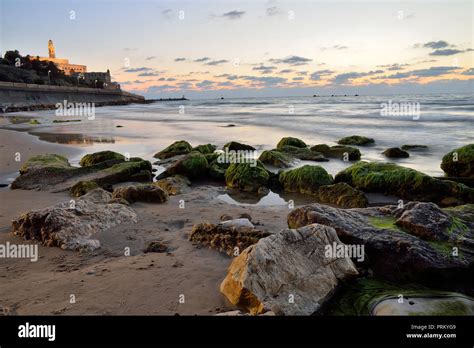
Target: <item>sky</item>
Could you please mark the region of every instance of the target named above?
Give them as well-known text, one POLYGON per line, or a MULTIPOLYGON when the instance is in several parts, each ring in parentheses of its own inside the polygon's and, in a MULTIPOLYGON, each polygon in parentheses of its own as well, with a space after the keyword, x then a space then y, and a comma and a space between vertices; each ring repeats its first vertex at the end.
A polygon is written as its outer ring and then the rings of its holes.
POLYGON ((47 41, 54 40, 56 57, 69 59, 70 63, 87 65, 88 71, 111 71, 113 79, 121 84, 122 89, 154 98, 180 97, 199 98, 324 95, 331 94, 392 94, 465 93, 474 91, 474 1, 353 1, 205 0, 177 1, 143 0, 0 0, 0 52, 16 49, 22 54, 47 56, 47 41))

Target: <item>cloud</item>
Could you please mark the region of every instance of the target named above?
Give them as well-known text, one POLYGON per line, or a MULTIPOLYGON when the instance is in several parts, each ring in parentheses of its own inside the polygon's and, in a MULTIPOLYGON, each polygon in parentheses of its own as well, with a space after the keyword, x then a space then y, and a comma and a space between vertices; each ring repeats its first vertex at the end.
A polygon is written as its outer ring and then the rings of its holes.
POLYGON ((298 75, 301 76, 306 76, 308 73, 308 71, 299 71, 295 73, 298 75))
POLYGON ((161 12, 163 17, 167 19, 171 19, 173 11, 172 9, 166 9, 161 12))
POLYGON ((395 79, 407 78, 412 77, 412 78, 429 77, 435 77, 443 75, 454 71, 459 69, 458 67, 446 66, 440 66, 436 67, 432 67, 425 69, 419 69, 401 73, 397 73, 392 75, 382 76, 382 78, 395 79))
POLYGON ((127 52, 136 51, 139 49, 135 48, 123 48, 123 50, 127 52))
POLYGON ((267 8, 266 11, 267 16, 275 16, 281 13, 281 11, 277 6, 274 6, 267 8))
POLYGON ((230 62, 227 60, 213 60, 208 62, 204 65, 216 66, 222 64, 230 62))
POLYGON ((268 74, 273 72, 273 71, 278 68, 274 66, 267 66, 261 65, 259 66, 255 67, 254 66, 252 70, 256 71, 260 71, 263 74, 268 74))
POLYGON ((449 46, 448 42, 447 42, 443 40, 438 40, 440 41, 431 41, 424 44, 423 45, 424 48, 428 48, 437 49, 444 48, 449 46))
POLYGON ((453 49, 438 49, 430 53, 430 56, 448 56, 458 54, 466 51, 463 50, 453 49))
POLYGON ((300 81, 304 80, 304 77, 295 77, 291 80, 296 81, 300 81))
POLYGON ((123 71, 130 73, 141 72, 149 71, 153 70, 150 68, 144 67, 141 67, 137 68, 130 68, 123 71))
POLYGON ((268 86, 273 86, 282 83, 286 82, 286 78, 276 77, 267 77, 247 76, 239 76, 240 79, 245 80, 252 82, 254 82, 268 86))
POLYGON ((284 69, 279 72, 281 74, 285 74, 293 72, 295 70, 289 69, 284 69))
POLYGON ((137 75, 141 77, 146 77, 159 76, 159 73, 157 72, 143 72, 137 75))
POLYGON ((175 58, 174 61, 177 62, 185 61, 187 59, 183 57, 177 57, 179 58, 175 58))
POLYGON ((221 75, 214 76, 214 77, 219 78, 226 78, 228 80, 237 80, 239 77, 236 75, 225 74, 221 74, 221 75))
POLYGON ((471 69, 468 69, 462 72, 462 75, 470 75, 468 76, 474 75, 474 68, 469 68, 471 69))
POLYGON ((215 82, 208 80, 204 80, 200 82, 195 85, 200 88, 207 87, 211 86, 215 84, 215 82))
POLYGON ((405 67, 410 65, 408 64, 403 64, 393 63, 395 64, 379 65, 376 67, 381 67, 386 69, 387 70, 392 71, 396 71, 401 70, 405 67))
POLYGON ((337 50, 341 50, 348 49, 348 46, 340 45, 333 45, 335 46, 326 47, 322 47, 321 49, 322 51, 332 49, 337 50))
POLYGON ((343 84, 349 81, 358 78, 365 77, 377 74, 383 73, 385 71, 381 70, 374 70, 376 71, 362 72, 351 72, 339 74, 335 76, 331 81, 335 84, 343 84))
POLYGON ((312 61, 312 59, 302 57, 298 56, 291 56, 281 59, 272 59, 268 60, 270 61, 277 64, 288 64, 294 66, 305 65, 312 61))
POLYGON ((148 60, 152 60, 158 58, 155 56, 149 56, 151 57, 147 57, 144 59, 148 60))
POLYGON ((334 71, 330 70, 318 70, 320 71, 316 71, 310 75, 310 79, 314 81, 318 81, 323 76, 331 75, 331 74, 335 73, 334 71))
POLYGON ((207 57, 203 57, 201 58, 195 59, 194 62, 203 62, 211 60, 211 58, 207 57))
POLYGON ((240 11, 235 10, 222 14, 223 19, 224 18, 226 18, 230 20, 240 19, 245 13, 245 11, 240 11))

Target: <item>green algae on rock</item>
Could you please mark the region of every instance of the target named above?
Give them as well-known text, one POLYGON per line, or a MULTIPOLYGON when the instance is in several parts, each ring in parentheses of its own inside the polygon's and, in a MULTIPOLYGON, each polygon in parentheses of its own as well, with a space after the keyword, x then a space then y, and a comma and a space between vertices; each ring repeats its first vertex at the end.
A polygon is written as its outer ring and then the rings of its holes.
POLYGON ((470 144, 465 146, 455 149, 446 154, 442 159, 441 168, 448 176, 457 177, 474 177, 474 144, 470 144))
POLYGON ((319 166, 306 165, 301 167, 286 171, 279 174, 279 180, 284 190, 288 192, 296 192, 310 194, 317 193, 319 187, 325 185, 329 185, 333 183, 333 178, 327 173, 325 169, 319 166))
POLYGON ((225 179, 227 187, 242 189, 240 190, 251 192, 257 192, 261 186, 266 187, 268 183, 270 175, 261 162, 257 160, 255 165, 248 163, 232 163, 227 169, 225 173, 225 179))
POLYGON ((296 160, 290 155, 286 153, 281 152, 277 150, 264 150, 259 157, 259 159, 262 163, 270 165, 275 167, 282 168, 286 168, 290 167, 292 162, 296 160))
POLYGON ((313 151, 321 153, 326 157, 337 158, 342 160, 351 161, 360 160, 361 156, 359 149, 349 146, 341 145, 331 146, 331 147, 325 144, 319 144, 309 148, 313 151))
POLYGON ((83 156, 79 162, 80 166, 85 167, 91 166, 99 163, 111 160, 125 161, 125 157, 121 154, 113 151, 101 151, 83 156))
POLYGON ((186 154, 190 153, 192 151, 192 147, 187 141, 181 140, 173 143, 161 151, 155 154, 154 157, 157 158, 161 159, 165 159, 179 155, 186 154))
POLYGON ((281 149, 284 146, 292 146, 300 148, 306 148, 307 146, 305 142, 300 139, 292 137, 284 137, 279 141, 277 145, 277 149, 281 149))
POLYGON ((338 144, 343 145, 352 145, 365 146, 370 145, 375 143, 374 139, 362 136, 354 135, 342 138, 338 141, 338 144))
POLYGON ((99 188, 98 184, 92 181, 80 181, 73 186, 72 186, 70 190, 70 194, 75 197, 79 197, 85 194, 94 189, 99 188))

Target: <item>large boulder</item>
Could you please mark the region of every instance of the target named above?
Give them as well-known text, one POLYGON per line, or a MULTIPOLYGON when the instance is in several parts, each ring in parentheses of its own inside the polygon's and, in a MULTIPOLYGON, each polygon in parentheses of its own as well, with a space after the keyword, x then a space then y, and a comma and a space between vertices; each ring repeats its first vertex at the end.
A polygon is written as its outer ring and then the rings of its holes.
POLYGON ((94 156, 92 153, 88 160, 84 162, 84 167, 72 167, 64 157, 56 155, 41 155, 32 157, 25 163, 20 171, 20 175, 11 184, 11 189, 46 190, 57 192, 68 190, 80 181, 87 181, 94 182, 100 186, 114 184, 127 181, 151 181, 151 163, 140 158, 120 159, 105 159, 104 161, 93 164, 90 162, 96 162, 100 156, 94 156))
POLYGON ((342 160, 353 161, 360 160, 361 156, 359 149, 349 146, 341 145, 331 146, 331 147, 325 144, 320 144, 309 148, 313 151, 321 153, 327 157, 333 158, 337 158, 342 160))
POLYGON ((320 186, 318 189, 317 194, 319 202, 324 203, 336 204, 340 207, 345 208, 362 208, 368 206, 368 199, 366 195, 361 191, 352 187, 345 183, 336 183, 338 184, 320 186))
POLYGON ((335 182, 345 182, 350 185, 366 192, 375 192, 394 195, 404 199, 426 201, 432 202, 444 206, 464 204, 474 202, 474 189, 468 187, 462 184, 446 180, 439 180, 418 171, 391 163, 372 163, 361 161, 347 168, 336 175, 335 182))
POLYGON ((193 151, 176 161, 172 164, 162 173, 156 178, 159 180, 171 176, 178 175, 182 175, 187 177, 190 179, 194 179, 199 178, 207 174, 208 170, 208 163, 205 156, 201 153, 197 151, 193 151))
POLYGON ((232 141, 227 143, 223 146, 223 150, 232 151, 255 151, 255 148, 252 146, 245 144, 240 143, 235 141, 232 141))
POLYGON ((73 186, 72 186, 70 190, 70 194, 75 197, 79 197, 85 194, 90 191, 95 190, 93 189, 100 188, 98 184, 92 181, 80 181, 73 186))
POLYGON ((225 173, 225 177, 226 185, 231 188, 236 188, 244 191, 253 192, 257 192, 262 187, 266 187, 268 183, 270 176, 268 172, 260 161, 256 160, 255 165, 252 163, 232 163, 227 169, 225 173))
POLYGON ((401 149, 405 151, 422 151, 428 149, 428 146, 424 145, 414 144, 406 144, 401 146, 401 149))
POLYGON ((454 177, 474 177, 474 144, 470 144, 456 149, 448 153, 443 157, 441 165, 441 169, 449 176, 454 177))
POLYGON ((342 138, 338 141, 338 144, 343 145, 349 145, 366 146, 371 145, 375 143, 374 139, 362 136, 354 135, 342 138))
POLYGON ((47 208, 31 211, 22 215, 12 222, 13 234, 17 235, 26 240, 36 240, 47 246, 57 246, 69 250, 82 250, 91 251, 100 247, 100 241, 90 238, 95 234, 106 230, 114 226, 125 223, 137 223, 137 214, 125 204, 108 203, 113 195, 102 189, 98 188, 87 193, 76 200, 63 202, 47 208))
POLYGON ((356 276, 358 273, 352 261, 345 257, 331 257, 325 252, 327 246, 341 245, 335 230, 329 227, 316 224, 294 230, 288 229, 259 240, 256 244, 244 250, 230 265, 227 276, 221 284, 220 290, 232 304, 242 307, 253 314, 271 311, 281 315, 310 315, 320 310, 322 305, 329 300, 334 293, 340 281, 356 276))
POLYGON ((258 242, 258 240, 269 235, 269 233, 255 228, 248 219, 238 219, 234 220, 224 221, 218 224, 205 223, 201 223, 194 225, 191 233, 188 239, 195 244, 205 246, 217 250, 230 256, 238 254, 248 247, 258 242), (239 220, 247 220, 246 222, 238 221, 239 220))
POLYGON ((291 166, 291 164, 296 160, 292 156, 286 153, 281 152, 277 150, 264 150, 259 157, 259 159, 262 163, 273 166, 279 168, 287 168, 291 166))
POLYGON ((397 147, 392 147, 394 148, 389 148, 384 151, 383 152, 382 154, 389 158, 407 158, 409 157, 409 153, 397 147))
POLYGON ((375 273, 382 277, 392 280, 425 282, 429 283, 449 281, 452 288, 459 284, 473 286, 472 272, 474 265, 474 245, 472 241, 474 236, 474 224, 457 218, 451 218, 449 227, 444 224, 445 213, 436 207, 426 203, 409 203, 400 208, 393 206, 346 209, 340 209, 319 204, 313 204, 294 209, 288 216, 288 227, 297 228, 315 223, 323 224, 335 228, 339 237, 343 243, 364 245, 367 264, 375 273), (442 233, 449 237, 447 239, 435 237, 442 232, 433 230, 432 232, 421 231, 419 226, 423 225, 423 216, 419 213, 426 212, 424 220, 425 225, 437 229, 444 228, 442 233), (417 216, 410 220, 408 216, 417 216), (408 219, 412 223, 405 223, 408 219))
POLYGON ((203 154, 209 154, 214 153, 217 147, 215 145, 209 144, 202 144, 204 145, 199 145, 193 148, 192 151, 197 151, 202 153, 203 154))
POLYGON ((301 160, 306 160, 324 162, 329 160, 321 153, 316 151, 314 151, 306 147, 298 147, 290 145, 283 145, 285 146, 281 146, 278 150, 283 153, 290 156, 297 158, 301 160))
POLYGON ((324 168, 317 166, 306 165, 304 166, 279 173, 279 181, 286 192, 296 192, 310 194, 316 194, 320 186, 333 184, 333 179, 330 174, 328 174, 324 168))
POLYGON ((305 142, 297 138, 291 137, 284 137, 279 141, 277 145, 277 149, 281 149, 284 146, 292 146, 300 148, 306 148, 307 146, 305 142))
POLYGON ((125 158, 123 155, 113 151, 99 151, 101 152, 91 153, 93 154, 88 154, 82 157, 79 163, 82 167, 92 166, 99 163, 112 160, 117 160, 121 162, 125 160, 125 158))
POLYGON ((161 203, 165 202, 168 198, 168 193, 158 186, 153 184, 140 184, 136 185, 122 186, 114 189, 112 199, 125 199, 128 203, 141 202, 146 202, 161 203))
POLYGON ((190 153, 192 151, 192 147, 187 141, 181 140, 182 141, 177 141, 173 143, 161 151, 155 154, 154 157, 157 158, 161 159, 165 159, 179 155, 186 154, 190 153))

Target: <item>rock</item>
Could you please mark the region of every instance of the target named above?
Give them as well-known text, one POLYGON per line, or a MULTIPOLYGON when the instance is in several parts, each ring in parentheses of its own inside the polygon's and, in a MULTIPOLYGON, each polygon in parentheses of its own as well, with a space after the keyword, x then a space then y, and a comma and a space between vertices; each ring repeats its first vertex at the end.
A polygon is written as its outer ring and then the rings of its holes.
POLYGON ((130 203, 126 200, 122 198, 113 198, 108 201, 109 204, 117 203, 118 204, 123 204, 127 206, 130 206, 130 203))
POLYGON ((355 135, 353 136, 345 137, 340 139, 337 144, 344 145, 352 145, 365 146, 370 145, 375 143, 374 139, 362 136, 355 135))
POLYGON ((138 202, 146 202, 161 203, 165 202, 168 198, 168 194, 161 188, 153 184, 139 184, 137 185, 132 185, 115 188, 113 194, 112 198, 115 199, 121 198, 124 199, 130 203, 138 202))
POLYGON ((239 218, 242 218, 247 219, 251 222, 252 222, 252 218, 249 214, 245 213, 241 213, 239 216, 239 218))
POLYGON ((144 253, 151 253, 149 252, 158 253, 163 253, 168 251, 168 247, 163 243, 159 241, 150 241, 146 246, 144 250, 144 253))
POLYGON ((409 153, 400 149, 401 148, 394 147, 396 148, 389 148, 385 150, 382 154, 389 158, 407 158, 409 157, 409 153))
POLYGON ((97 183, 89 181, 81 181, 72 186, 70 190, 70 194, 75 197, 79 197, 94 189, 99 188, 99 186, 97 183))
POLYGON ((325 254, 326 245, 341 244, 334 229, 326 226, 315 224, 295 230, 288 229, 259 240, 257 244, 251 246, 243 251, 230 265, 227 276, 221 284, 220 290, 232 304, 246 309, 252 314, 258 314, 271 309, 277 314, 288 315, 310 315, 320 310, 321 306, 331 298, 339 282, 359 274, 350 258, 332 258, 328 259, 325 254))
POLYGON ((320 144, 309 148, 313 151, 321 153, 327 157, 333 158, 337 158, 343 160, 351 161, 360 160, 361 156, 360 150, 354 147, 341 145, 331 146, 331 147, 325 144, 320 144))
POLYGON ((277 150, 266 150, 259 155, 259 159, 262 163, 270 165, 275 167, 282 168, 287 168, 291 166, 291 163, 295 161, 293 157, 288 154, 281 152, 277 150))
POLYGON ((210 144, 206 144, 204 145, 199 145, 193 148, 192 151, 197 151, 202 153, 203 154, 213 154, 217 147, 214 145, 210 144))
POLYGON ((190 179, 198 178, 204 176, 208 171, 208 163, 205 156, 201 152, 193 151, 183 157, 171 165, 162 173, 156 178, 159 180, 171 176, 177 175, 181 175, 185 176, 190 179))
POLYGON ((152 172, 149 170, 143 170, 131 175, 129 181, 136 182, 151 182, 153 177, 152 172))
POLYGON ((305 142, 297 138, 291 137, 284 137, 279 141, 277 145, 277 149, 281 150, 283 146, 293 146, 299 148, 307 148, 307 146, 305 142))
POLYGON ((257 160, 255 167, 250 163, 232 163, 228 168, 225 173, 225 177, 226 185, 231 188, 236 188, 244 191, 253 192, 257 192, 260 187, 268 185, 269 174, 261 162, 257 160))
POLYGON ((311 149, 305 148, 301 148, 289 145, 284 145, 278 150, 287 155, 290 155, 299 159, 301 160, 322 161, 320 162, 327 161, 328 161, 328 159, 324 157, 324 155, 318 152, 310 150, 311 149))
POLYGON ((423 150, 428 149, 428 146, 424 145, 419 145, 415 144, 411 145, 410 144, 408 145, 402 145, 401 148, 402 150, 407 151, 412 151, 423 150))
POLYGON ((151 163, 140 158, 131 158, 127 161, 118 159, 106 160, 95 164, 91 164, 83 167, 72 167, 64 157, 56 155, 41 155, 32 157, 26 162, 22 168, 20 176, 15 179, 11 185, 11 189, 46 190, 57 192, 68 190, 73 186, 80 181, 91 181, 96 183, 100 186, 111 185, 122 182, 133 180, 132 175, 139 173, 142 179, 146 170, 151 173, 151 163))
POLYGON ((228 151, 255 151, 255 148, 249 145, 248 145, 233 141, 230 141, 232 142, 226 143, 223 147, 224 152, 227 148, 228 151))
POLYGON ((159 180, 153 184, 167 192, 168 195, 175 195, 184 193, 188 192, 191 184, 190 180, 186 177, 181 175, 177 175, 169 177, 159 180))
POLYGON ((48 154, 44 155, 40 155, 34 156, 27 160, 25 164, 23 164, 19 171, 20 175, 23 175, 41 169, 46 168, 50 168, 52 172, 54 170, 60 171, 62 169, 68 169, 71 167, 69 163, 68 159, 62 156, 54 154, 48 154))
POLYGON ((26 240, 36 240, 47 246, 57 246, 69 250, 82 250, 91 251, 101 247, 98 240, 90 239, 94 234, 104 231, 114 226, 124 223, 137 223, 137 215, 132 209, 124 205, 115 203, 107 204, 111 198, 111 194, 99 188, 79 197, 72 205, 69 200, 44 209, 34 210, 22 215, 12 222, 13 234, 17 235, 26 240))
POLYGON ((240 218, 236 219, 233 219, 225 221, 220 222, 219 225, 223 227, 224 229, 233 227, 237 229, 242 227, 249 228, 254 228, 255 226, 251 223, 249 219, 245 218, 240 218))
POLYGON ((163 150, 159 152, 154 155, 155 158, 164 159, 165 159, 179 155, 186 154, 190 153, 192 151, 192 147, 187 141, 181 140, 182 141, 177 141, 173 143, 167 147, 163 150))
POLYGON ((353 188, 345 183, 336 183, 338 184, 320 186, 317 191, 318 199, 321 203, 326 203, 335 204, 343 208, 363 208, 368 206, 368 200, 365 194, 361 191, 353 188))
POLYGON ((225 175, 226 169, 224 165, 216 163, 212 163, 209 167, 209 176, 214 179, 220 181, 225 181, 225 175))
POLYGON ((470 144, 456 149, 448 153, 443 157, 441 165, 441 169, 449 176, 456 177, 474 177, 474 144, 470 144))
POLYGON ((474 189, 455 182, 439 180, 415 170, 391 163, 370 163, 362 161, 347 168, 336 175, 335 182, 344 182, 365 192, 376 192, 394 195, 401 198, 410 200, 429 201, 443 206, 464 204, 474 202, 474 189))
POLYGON ((332 177, 328 174, 324 168, 317 166, 306 165, 301 167, 283 172, 280 173, 279 180, 285 191, 290 192, 296 192, 310 194, 317 193, 319 187, 325 185, 329 185, 333 183, 332 177))
MULTIPOLYGON (((297 228, 315 223, 326 225, 334 228, 342 242, 349 245, 356 244, 364 245, 366 264, 379 276, 390 280, 405 281, 415 281, 421 283, 435 284, 443 282, 449 282, 449 286, 455 287, 460 284, 472 286, 472 268, 474 264, 474 245, 472 241, 474 232, 468 232, 465 228, 467 222, 461 220, 449 227, 447 233, 453 237, 448 241, 425 241, 418 237, 419 233, 417 226, 423 222, 417 221, 413 228, 407 223, 404 230, 395 222, 402 216, 421 214, 409 211, 420 209, 416 204, 408 204, 401 208, 393 206, 346 209, 340 209, 318 204, 312 204, 292 210, 288 216, 288 227, 297 228), (454 247, 460 251, 457 256, 454 247)), ((426 218, 426 226, 433 225, 434 215, 426 218)), ((433 214, 438 214, 439 210, 433 210, 433 214)))
POLYGON ((434 240, 443 241, 449 239, 448 230, 452 223, 452 218, 447 213, 442 211, 438 206, 433 203, 425 203, 411 202, 406 205, 404 210, 395 222, 396 225, 410 231, 411 234, 425 240, 434 240))
POLYGON ((227 214, 223 214, 222 216, 221 214, 220 221, 224 221, 233 220, 233 217, 227 214))
POLYGON ((103 162, 111 160, 117 160, 121 162, 125 160, 124 156, 118 153, 111 151, 101 151, 83 156, 79 162, 80 166, 85 167, 94 165, 103 162))
POLYGON ((386 298, 377 303, 372 310, 372 315, 379 316, 395 315, 396 316, 474 316, 474 299, 468 297, 462 294, 456 293, 452 293, 439 297, 427 297, 412 296, 401 304, 397 295, 390 298, 386 298))
POLYGON ((262 231, 248 225, 232 224, 225 224, 226 220, 224 223, 215 224, 207 223, 201 223, 194 225, 191 233, 188 239, 194 244, 206 246, 210 248, 215 249, 230 256, 238 254, 251 245, 255 244, 259 239, 268 236, 269 232, 262 231))

